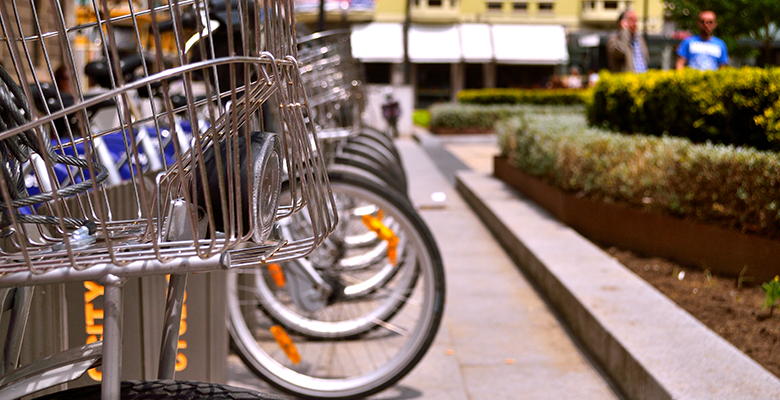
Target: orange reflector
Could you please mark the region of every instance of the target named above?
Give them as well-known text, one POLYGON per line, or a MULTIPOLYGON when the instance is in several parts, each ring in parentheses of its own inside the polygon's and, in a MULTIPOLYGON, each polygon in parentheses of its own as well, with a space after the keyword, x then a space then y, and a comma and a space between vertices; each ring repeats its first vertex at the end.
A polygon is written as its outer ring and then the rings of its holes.
POLYGON ((282 268, 279 264, 275 263, 270 263, 272 264, 268 264, 268 270, 273 280, 277 287, 282 288, 286 286, 286 281, 284 273, 282 268))
POLYGON ((396 247, 389 247, 387 251, 387 256, 389 260, 392 264, 396 264, 397 260, 397 251, 396 247))
POLYGON ((383 210, 377 210, 377 217, 370 215, 362 215, 362 223, 370 230, 376 233, 378 237, 388 243, 387 256, 390 262, 394 265, 397 261, 397 248, 399 241, 399 239, 391 229, 384 224, 382 220, 384 215, 383 210))
POLYGON ((301 361, 301 357, 295 345, 292 340, 287 333, 282 327, 278 325, 274 325, 269 329, 271 333, 274 337, 277 343, 282 349, 293 364, 299 364, 301 361))

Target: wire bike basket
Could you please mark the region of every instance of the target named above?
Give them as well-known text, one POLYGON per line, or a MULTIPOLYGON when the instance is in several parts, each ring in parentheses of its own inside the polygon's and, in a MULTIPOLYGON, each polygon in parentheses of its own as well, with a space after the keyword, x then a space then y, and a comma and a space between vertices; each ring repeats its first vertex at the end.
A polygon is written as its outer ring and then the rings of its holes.
POLYGON ((292 0, 172 0, 156 7, 141 7, 127 0, 118 12, 113 1, 94 0, 92 23, 70 24, 57 4, 53 27, 25 23, 19 5, 35 7, 31 0, 13 0, 0 2, 0 47, 6 56, 0 65, 0 275, 0 281, 35 282, 48 271, 63 269, 80 272, 107 265, 115 273, 166 273, 217 258, 223 267, 238 267, 302 257, 312 252, 333 229, 338 218, 312 123, 297 59, 292 0), (297 214, 306 215, 308 236, 294 240, 280 239, 273 227, 297 214), (85 74, 85 59, 70 38, 87 35, 97 47, 100 60, 85 74), (103 81, 106 89, 97 93, 87 90, 88 81, 103 81), (268 132, 269 116, 279 119, 279 133, 268 132), (55 47, 64 54, 59 62, 48 56, 55 47), (120 148, 121 157, 110 154, 108 142, 120 148), (107 106, 109 111, 97 119, 95 109, 107 106), (121 182, 109 179, 111 172, 121 171, 121 182), (288 198, 278 198, 284 185, 288 198), (174 260, 190 259, 173 267, 174 260), (185 100, 174 102, 174 93, 185 100), (187 124, 189 132, 177 128, 187 124))
POLYGON ((351 56, 350 30, 336 30, 322 32, 299 38, 299 62, 301 66, 301 79, 308 92, 314 121, 323 139, 342 138, 356 133, 361 125, 361 115, 363 110, 362 69, 358 61, 351 56))

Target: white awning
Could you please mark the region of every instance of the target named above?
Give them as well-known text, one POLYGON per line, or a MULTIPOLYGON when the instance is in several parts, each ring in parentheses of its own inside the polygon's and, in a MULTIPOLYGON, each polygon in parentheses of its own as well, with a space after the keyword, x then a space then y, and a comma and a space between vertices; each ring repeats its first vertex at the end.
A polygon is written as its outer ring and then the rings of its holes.
POLYGON ((480 63, 492 61, 494 55, 492 42, 490 25, 484 24, 463 24, 459 26, 460 36, 460 41, 463 61, 480 63))
POLYGON ((553 65, 567 63, 568 55, 565 32, 563 26, 555 25, 491 25, 495 59, 497 63, 514 64, 553 65))
POLYGON ((461 51, 459 31, 457 25, 419 25, 415 24, 410 26, 409 33, 409 57, 412 62, 417 63, 456 63, 461 61, 461 51))
POLYGON ((366 24, 354 25, 352 29, 351 38, 352 56, 364 62, 383 62, 398 63, 402 62, 404 57, 403 38, 403 29, 401 23, 381 23, 376 22, 366 24))

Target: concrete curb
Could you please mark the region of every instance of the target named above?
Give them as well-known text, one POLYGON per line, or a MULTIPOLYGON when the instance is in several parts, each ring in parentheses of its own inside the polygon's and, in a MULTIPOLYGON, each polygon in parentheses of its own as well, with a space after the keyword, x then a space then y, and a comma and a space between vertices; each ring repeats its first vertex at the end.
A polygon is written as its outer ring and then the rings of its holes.
POLYGON ((439 139, 423 128, 415 126, 413 130, 412 138, 422 147, 439 168, 440 171, 450 183, 455 184, 455 172, 462 170, 467 170, 470 168, 459 159, 446 150, 441 144, 439 139))
POLYGON ((643 280, 632 273, 597 247, 498 180, 488 176, 469 171, 458 171, 456 178, 456 188, 547 300, 620 389, 631 399, 780 399, 780 380, 709 329, 643 280))

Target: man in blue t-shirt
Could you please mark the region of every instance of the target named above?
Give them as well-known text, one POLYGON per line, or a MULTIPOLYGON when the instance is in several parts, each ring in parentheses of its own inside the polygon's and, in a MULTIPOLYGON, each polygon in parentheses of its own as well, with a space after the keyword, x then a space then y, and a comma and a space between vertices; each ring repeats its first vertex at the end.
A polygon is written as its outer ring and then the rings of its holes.
POLYGON ((700 34, 686 39, 681 43, 677 51, 678 59, 675 67, 680 70, 686 66, 700 70, 715 70, 729 64, 728 53, 725 43, 720 39, 712 35, 717 25, 716 16, 713 11, 702 11, 699 15, 698 23, 700 34))

